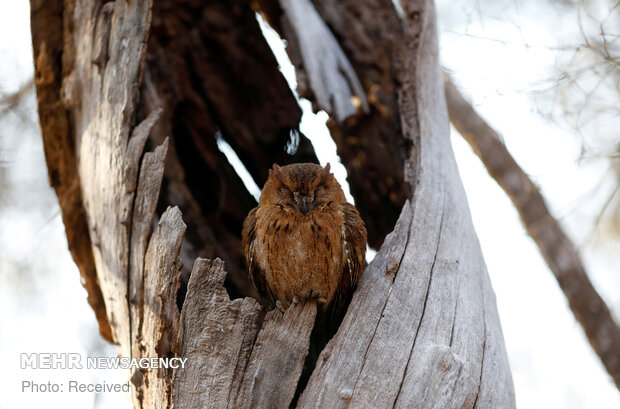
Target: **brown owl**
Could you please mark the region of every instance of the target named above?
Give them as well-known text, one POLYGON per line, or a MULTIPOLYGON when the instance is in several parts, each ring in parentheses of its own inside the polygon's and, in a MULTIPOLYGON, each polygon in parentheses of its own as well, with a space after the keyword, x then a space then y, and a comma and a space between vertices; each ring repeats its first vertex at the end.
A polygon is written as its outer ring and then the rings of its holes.
POLYGON ((320 310, 325 311, 330 306, 337 310, 346 305, 366 265, 365 260, 367 232, 364 223, 355 207, 347 202, 341 187, 330 171, 329 163, 325 168, 308 162, 280 167, 274 164, 262 191, 258 206, 251 210, 244 222, 242 236, 246 259, 251 279, 268 304, 286 307, 293 301, 318 298, 320 310))

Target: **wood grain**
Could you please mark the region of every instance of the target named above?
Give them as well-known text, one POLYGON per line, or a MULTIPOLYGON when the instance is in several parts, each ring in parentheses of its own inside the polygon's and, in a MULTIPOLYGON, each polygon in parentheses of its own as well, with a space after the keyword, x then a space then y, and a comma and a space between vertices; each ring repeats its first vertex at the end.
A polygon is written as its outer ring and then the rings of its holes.
POLYGON ((141 66, 145 52, 144 43, 148 30, 150 15, 150 1, 119 1, 106 4, 104 8, 96 0, 67 4, 66 15, 71 15, 74 22, 71 32, 66 32, 66 41, 71 43, 75 52, 74 61, 63 81, 64 94, 68 96, 73 118, 73 128, 76 141, 76 156, 81 188, 98 278, 105 302, 114 340, 118 343, 123 355, 130 356, 130 336, 128 292, 129 242, 131 224, 127 224, 127 215, 131 210, 128 188, 131 184, 125 177, 124 171, 126 152, 136 105, 141 66), (106 60, 93 64, 97 47, 107 47, 106 60), (114 28, 108 30, 107 23, 114 28))
POLYGON ((254 345, 248 366, 246 368, 241 387, 236 400, 235 408, 265 408, 288 408, 293 399, 309 347, 310 337, 317 311, 316 301, 303 304, 293 304, 283 313, 278 310, 270 311, 266 316, 254 345))
MULTIPOLYGON (((180 264, 179 253, 186 227, 181 218, 181 213, 177 207, 167 209, 162 216, 150 240, 145 257, 144 271, 142 323, 139 330, 137 350, 139 354, 136 358, 145 357, 171 357, 180 355, 180 316, 176 303, 177 293, 180 282, 180 264)), ((172 405, 171 395, 173 370, 169 368, 150 369, 144 371, 136 370, 131 379, 135 387, 134 407, 153 408, 168 408, 172 405)))
POLYGON ((221 260, 196 259, 188 286, 188 292, 183 307, 181 317, 183 336, 181 356, 188 358, 187 366, 175 374, 172 397, 176 408, 234 408, 234 402, 259 329, 263 311, 258 302, 250 298, 230 300, 223 286, 226 274, 221 260))

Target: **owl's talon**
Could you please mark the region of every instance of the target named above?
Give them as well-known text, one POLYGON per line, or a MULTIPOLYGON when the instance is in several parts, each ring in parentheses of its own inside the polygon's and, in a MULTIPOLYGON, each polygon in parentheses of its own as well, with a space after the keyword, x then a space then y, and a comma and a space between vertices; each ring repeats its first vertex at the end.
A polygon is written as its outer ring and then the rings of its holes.
POLYGON ((313 289, 310 293, 310 297, 311 299, 318 298, 319 294, 319 292, 317 290, 313 289))
POLYGON ((325 298, 318 298, 317 301, 318 304, 325 304, 327 303, 327 299, 325 298))
POLYGON ((282 313, 284 313, 284 310, 282 304, 278 299, 276 302, 276 308, 282 313))
POLYGON ((293 305, 294 304, 298 304, 299 302, 299 298, 296 296, 294 296, 292 300, 293 305))

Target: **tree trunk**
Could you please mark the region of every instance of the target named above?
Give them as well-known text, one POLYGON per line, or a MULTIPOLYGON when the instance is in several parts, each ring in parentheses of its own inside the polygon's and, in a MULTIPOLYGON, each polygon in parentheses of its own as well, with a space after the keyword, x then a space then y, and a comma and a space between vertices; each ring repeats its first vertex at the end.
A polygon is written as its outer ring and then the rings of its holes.
POLYGON ((186 366, 181 370, 153 369, 131 373, 134 407, 265 407, 427 407, 512 408, 516 403, 493 293, 472 224, 449 141, 449 127, 438 54, 434 6, 430 0, 409 1, 402 11, 389 0, 333 1, 325 0, 239 1, 150 1, 35 0, 31 4, 38 104, 50 179, 59 197, 69 241, 103 334, 117 344, 123 357, 187 357, 186 366), (260 185, 271 162, 317 161, 309 142, 300 134, 296 152, 283 150, 296 137, 301 113, 258 27, 251 5, 259 8, 287 40, 306 95, 331 115, 330 126, 349 174, 352 190, 368 226, 370 242, 383 245, 363 276, 339 331, 323 350, 306 385, 300 383, 316 313, 314 302, 295 304, 285 311, 265 311, 255 299, 228 297, 249 294, 239 239, 242 219, 255 202, 217 147, 216 136, 225 139, 237 152, 260 185), (196 255, 224 258, 233 278, 227 283, 222 260, 196 259, 185 292, 182 274, 196 255), (398 217, 394 230, 383 239, 398 217))

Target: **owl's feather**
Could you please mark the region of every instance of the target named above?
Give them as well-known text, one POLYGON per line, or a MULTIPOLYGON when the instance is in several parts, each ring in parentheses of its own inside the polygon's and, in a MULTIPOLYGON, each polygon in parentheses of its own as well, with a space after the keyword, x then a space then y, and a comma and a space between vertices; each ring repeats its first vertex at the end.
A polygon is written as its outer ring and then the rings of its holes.
POLYGON ((324 168, 313 164, 297 164, 281 167, 275 165, 263 189, 258 206, 250 212, 243 225, 242 239, 250 278, 268 305, 272 306, 278 301, 285 307, 296 297, 301 300, 315 297, 322 301, 323 312, 329 307, 340 312, 347 304, 365 267, 366 229, 362 220, 354 206, 346 202, 342 189, 329 170, 329 166, 324 168))

